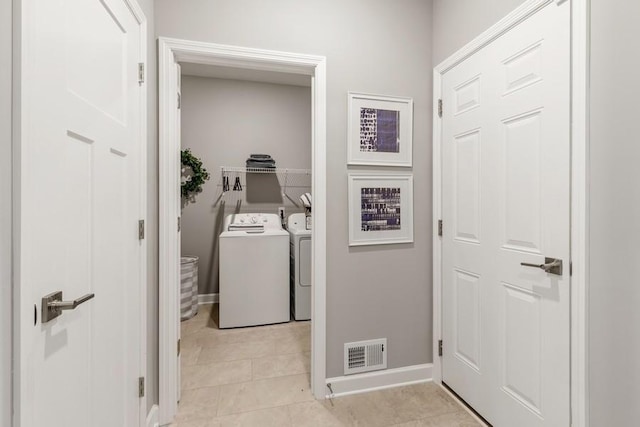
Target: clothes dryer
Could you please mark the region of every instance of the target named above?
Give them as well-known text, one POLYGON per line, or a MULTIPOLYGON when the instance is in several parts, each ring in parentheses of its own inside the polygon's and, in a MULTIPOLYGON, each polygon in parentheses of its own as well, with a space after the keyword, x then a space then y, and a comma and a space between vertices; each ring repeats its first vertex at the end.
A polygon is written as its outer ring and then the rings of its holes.
POLYGON ((306 229, 306 219, 304 213, 297 213, 289 216, 287 226, 290 236, 290 288, 291 310, 292 317, 296 320, 310 320, 311 314, 311 230, 306 229))

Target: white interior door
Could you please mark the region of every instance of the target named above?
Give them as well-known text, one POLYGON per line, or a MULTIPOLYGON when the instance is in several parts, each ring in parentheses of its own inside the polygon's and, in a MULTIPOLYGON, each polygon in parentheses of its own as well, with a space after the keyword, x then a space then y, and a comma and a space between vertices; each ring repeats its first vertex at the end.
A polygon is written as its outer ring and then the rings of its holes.
POLYGON ((444 111, 442 120, 443 204, 443 381, 495 426, 570 426, 570 418, 570 123, 570 3, 550 4, 443 75, 442 88, 444 111), (545 257, 563 260, 562 273, 524 266, 520 263, 545 264, 545 257))
POLYGON ((57 426, 61 427, 114 426, 138 426, 143 399, 139 399, 138 382, 142 372, 141 337, 143 277, 143 244, 138 237, 138 223, 143 212, 143 162, 144 148, 142 116, 144 101, 138 79, 138 64, 141 60, 142 28, 124 0, 39 0, 22 2, 22 141, 20 146, 19 253, 20 325, 18 341, 19 355, 17 417, 22 427, 57 426), (42 297, 61 290, 63 301, 70 301, 88 294, 96 296, 46 323, 43 318, 42 297))

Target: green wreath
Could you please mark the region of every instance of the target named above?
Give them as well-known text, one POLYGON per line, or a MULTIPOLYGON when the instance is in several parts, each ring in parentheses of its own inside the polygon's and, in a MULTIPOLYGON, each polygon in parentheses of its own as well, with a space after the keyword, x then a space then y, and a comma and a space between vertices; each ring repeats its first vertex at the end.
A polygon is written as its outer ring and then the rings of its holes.
POLYGON ((181 181, 181 193, 184 204, 193 203, 197 194, 202 192, 202 185, 210 178, 210 174, 202 165, 202 161, 193 155, 189 149, 181 150, 181 160, 182 166, 181 170, 182 174, 181 181))

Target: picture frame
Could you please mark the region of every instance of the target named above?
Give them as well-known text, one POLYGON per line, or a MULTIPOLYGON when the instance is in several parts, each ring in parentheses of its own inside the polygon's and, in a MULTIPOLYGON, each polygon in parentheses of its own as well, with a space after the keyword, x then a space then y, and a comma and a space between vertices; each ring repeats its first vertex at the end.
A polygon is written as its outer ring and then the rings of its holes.
POLYGON ((387 244, 410 243, 414 242, 413 225, 413 175, 409 173, 379 174, 352 173, 348 175, 349 219, 349 246, 378 245, 387 244))
POLYGON ((368 94, 353 92, 348 92, 348 146, 347 165, 365 165, 407 167, 412 167, 413 106, 412 98, 368 94))

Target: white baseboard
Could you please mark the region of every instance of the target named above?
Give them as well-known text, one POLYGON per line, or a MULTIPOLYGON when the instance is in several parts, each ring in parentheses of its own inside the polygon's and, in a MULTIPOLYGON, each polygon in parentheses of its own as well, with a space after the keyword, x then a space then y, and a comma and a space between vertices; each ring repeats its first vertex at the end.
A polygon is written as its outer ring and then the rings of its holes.
POLYGON ((421 383, 432 381, 432 374, 433 364, 423 364, 359 374, 330 378, 326 380, 327 385, 331 383, 332 395, 327 387, 327 398, 344 396, 384 389, 421 383))
POLYGON ((217 303, 219 303, 219 294, 217 293, 214 293, 210 294, 199 294, 198 297, 198 305, 217 303))
POLYGON ((158 405, 153 405, 148 414, 146 420, 146 427, 159 427, 159 423, 158 412, 159 410, 158 405))

